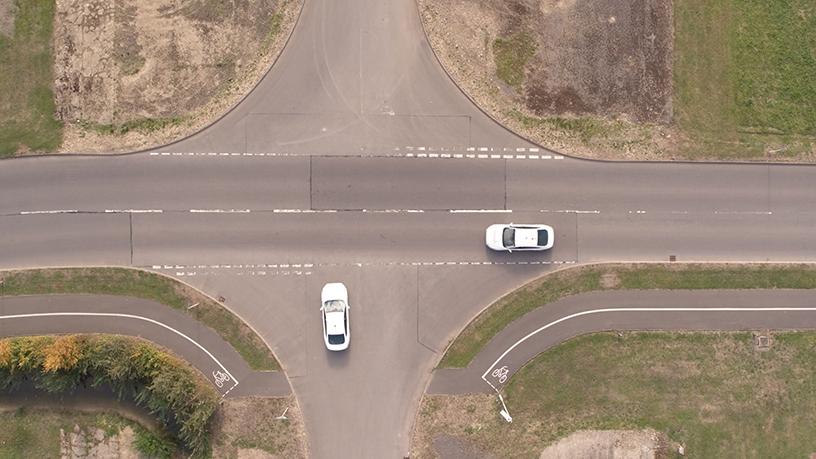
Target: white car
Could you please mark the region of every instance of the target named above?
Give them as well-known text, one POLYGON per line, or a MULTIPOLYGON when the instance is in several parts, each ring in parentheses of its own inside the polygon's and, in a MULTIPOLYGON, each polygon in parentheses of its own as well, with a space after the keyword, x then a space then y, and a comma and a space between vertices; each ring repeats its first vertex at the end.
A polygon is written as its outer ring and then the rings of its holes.
POLYGON ((550 249, 554 243, 554 231, 551 226, 540 224, 498 224, 490 225, 486 230, 486 244, 490 249, 500 251, 540 251, 550 249))
POLYGON ((328 350, 333 351, 341 351, 347 349, 349 345, 350 335, 348 293, 344 284, 340 283, 329 283, 323 286, 321 294, 321 307, 324 341, 328 350))

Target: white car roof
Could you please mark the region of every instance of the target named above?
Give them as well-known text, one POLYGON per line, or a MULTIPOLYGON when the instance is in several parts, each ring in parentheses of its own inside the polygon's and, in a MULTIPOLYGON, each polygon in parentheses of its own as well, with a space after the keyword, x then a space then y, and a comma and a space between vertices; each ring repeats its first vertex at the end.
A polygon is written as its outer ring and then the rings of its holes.
POLYGON ((519 228, 515 228, 514 247, 538 247, 538 231, 535 229, 519 228))
POLYGON ((327 334, 332 335, 345 335, 344 316, 344 312, 326 312, 326 330, 327 334))

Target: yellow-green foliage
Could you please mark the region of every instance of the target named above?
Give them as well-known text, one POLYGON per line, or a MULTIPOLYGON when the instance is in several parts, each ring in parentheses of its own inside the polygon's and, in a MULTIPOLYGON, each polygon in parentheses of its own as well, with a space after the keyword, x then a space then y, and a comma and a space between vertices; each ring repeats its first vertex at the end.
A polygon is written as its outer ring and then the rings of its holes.
POLYGON ((32 384, 36 388, 51 392, 70 392, 79 387, 110 387, 121 396, 131 398, 154 414, 160 423, 171 430, 177 429, 179 438, 194 457, 209 453, 209 422, 217 407, 219 398, 211 386, 183 361, 140 339, 114 335, 69 335, 59 337, 43 336, 7 338, 0 340, 0 390, 12 390, 24 384, 32 384))

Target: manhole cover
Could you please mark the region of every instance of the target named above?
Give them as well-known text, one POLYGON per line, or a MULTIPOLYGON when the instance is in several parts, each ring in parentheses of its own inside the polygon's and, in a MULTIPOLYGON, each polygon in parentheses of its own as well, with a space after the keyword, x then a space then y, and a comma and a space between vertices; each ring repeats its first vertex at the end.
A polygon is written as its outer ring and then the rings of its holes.
POLYGON ((770 348, 771 343, 771 339, 769 335, 764 334, 760 335, 755 335, 755 347, 759 350, 766 350, 770 348))

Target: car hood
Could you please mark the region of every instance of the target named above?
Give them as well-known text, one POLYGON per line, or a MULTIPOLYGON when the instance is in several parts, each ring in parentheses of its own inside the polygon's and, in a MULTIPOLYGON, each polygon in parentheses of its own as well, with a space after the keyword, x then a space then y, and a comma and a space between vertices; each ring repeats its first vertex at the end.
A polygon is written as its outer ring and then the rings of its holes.
POLYGON ((489 226, 486 230, 486 235, 485 237, 487 246, 494 249, 503 249, 502 238, 502 233, 505 225, 496 224, 489 226))
POLYGON ((326 328, 327 334, 332 335, 338 335, 345 334, 344 319, 344 312, 331 312, 326 314, 326 328))
POLYGON ((348 295, 347 290, 344 284, 340 283, 329 283, 324 286, 321 293, 321 304, 323 304, 327 301, 334 300, 341 300, 347 304, 348 304, 348 295))

